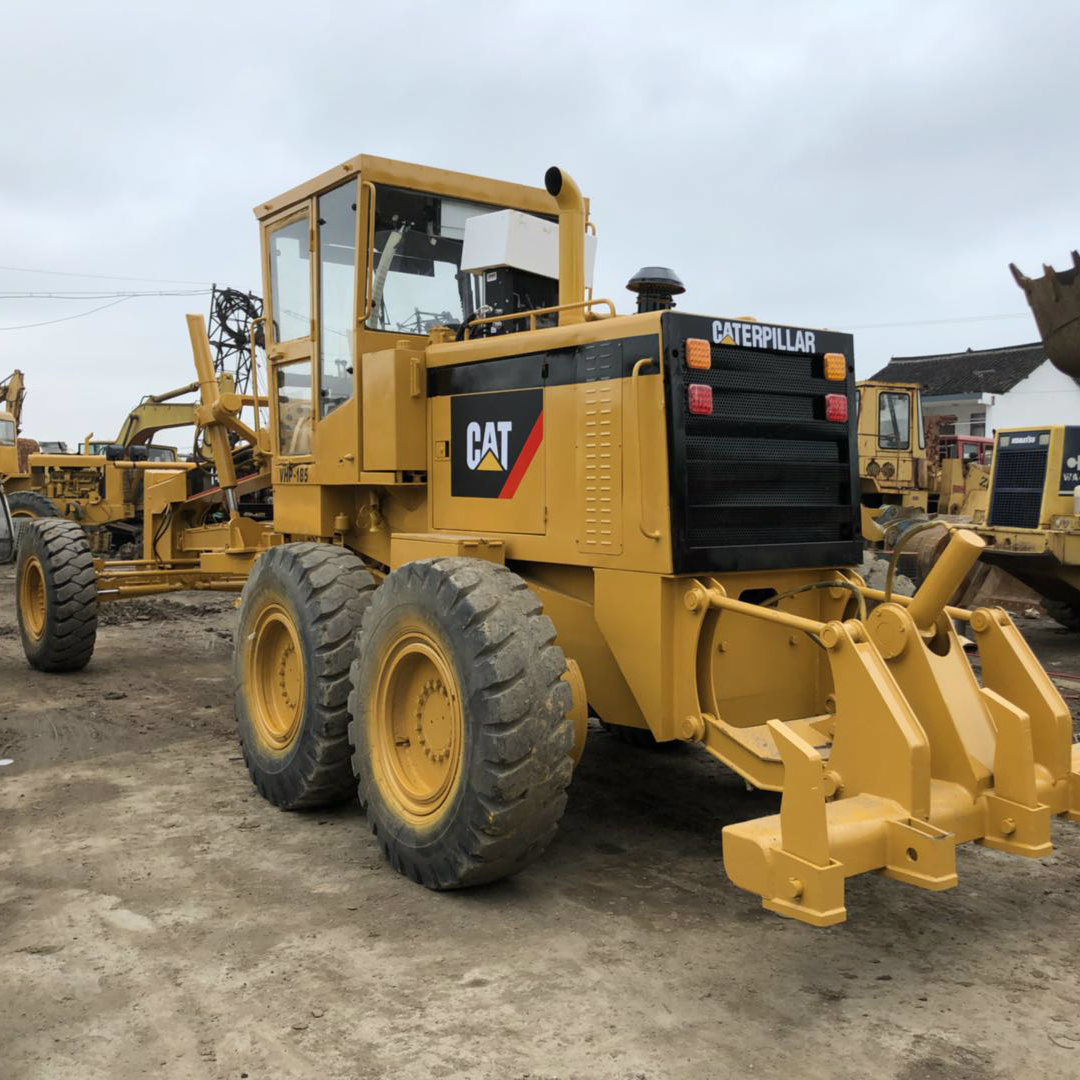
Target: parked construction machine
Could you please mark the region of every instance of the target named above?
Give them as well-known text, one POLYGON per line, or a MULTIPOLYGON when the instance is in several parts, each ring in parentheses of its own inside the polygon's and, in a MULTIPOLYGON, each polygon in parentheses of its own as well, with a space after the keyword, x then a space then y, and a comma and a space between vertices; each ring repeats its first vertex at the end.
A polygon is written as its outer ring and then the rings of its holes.
MULTIPOLYGON (((28 452, 19 445, 19 414, 0 415, 0 480, 5 484, 11 513, 18 525, 37 518, 63 517, 77 522, 87 531, 94 554, 134 557, 140 552, 141 513, 144 475, 149 466, 173 462, 178 469, 195 470, 196 464, 178 462, 177 448, 153 441, 161 431, 194 426, 197 401, 178 400, 199 390, 196 382, 156 395, 144 397, 126 417, 115 440, 95 441, 91 433, 83 441, 80 454, 28 452), (15 440, 9 445, 4 443, 8 435, 15 440)), ((231 374, 217 374, 219 397, 236 398, 231 374)), ((253 407, 254 397, 239 397, 240 407, 253 407)), ((25 381, 19 371, 15 373, 19 388, 25 395, 25 381)))
POLYGON ((84 533, 69 521, 35 521, 21 542, 16 573, 20 634, 30 664, 45 671, 77 670, 92 658, 99 605, 179 589, 241 590, 234 658, 235 708, 243 757, 256 787, 273 805, 296 810, 358 796, 389 862, 428 888, 451 889, 498 879, 536 860, 555 833, 591 714, 657 743, 680 739, 700 746, 755 787, 781 793, 779 813, 723 828, 723 859, 729 877, 775 912, 821 926, 845 919, 844 879, 871 870, 932 891, 956 885, 956 845, 970 840, 1023 856, 1049 853, 1052 815, 1080 816, 1080 767, 1066 705, 1005 612, 948 608, 947 599, 985 545, 962 528, 912 599, 869 589, 853 569, 862 552, 851 336, 840 333, 673 310, 683 285, 669 269, 648 266, 630 281, 638 310, 626 315, 590 291, 594 233, 587 201, 564 170, 549 168, 542 189, 361 155, 259 206, 271 407, 268 424, 248 429, 215 384, 204 321, 187 317, 202 400, 196 414, 217 470, 222 520, 208 520, 183 471, 167 464, 146 470, 142 560, 95 563, 84 533), (229 433, 270 467, 273 519, 262 523, 241 513, 229 433), (980 648, 981 678, 975 677, 953 623, 960 619, 980 648))
POLYGON ((14 560, 15 548, 14 525, 2 482, 0 482, 0 565, 9 563, 14 560))
MULTIPOLYGON (((1080 425, 1035 425, 997 430, 987 522, 977 530, 987 545, 985 560, 1005 570, 1038 593, 1047 612, 1064 627, 1080 632, 1080 425)), ((1059 272, 1045 265, 1043 276, 1033 280, 1010 266, 1031 307, 1049 359, 1059 370, 1080 382, 1080 254, 1072 252, 1073 268, 1059 272)))
POLYGON ((885 541, 889 524, 900 526, 942 514, 958 524, 984 520, 988 502, 989 464, 993 440, 987 437, 956 434, 940 434, 937 427, 924 421, 919 384, 864 380, 857 383, 858 447, 862 510, 861 522, 864 538, 876 542, 885 541))

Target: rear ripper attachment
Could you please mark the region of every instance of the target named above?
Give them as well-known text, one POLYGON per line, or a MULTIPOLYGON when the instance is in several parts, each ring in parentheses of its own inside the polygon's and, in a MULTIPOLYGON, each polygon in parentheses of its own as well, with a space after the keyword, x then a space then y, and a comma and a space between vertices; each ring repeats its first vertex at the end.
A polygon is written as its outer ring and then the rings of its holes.
MULTIPOLYGON (((755 786, 782 792, 780 814, 727 826, 722 832, 725 870, 736 885, 760 895, 766 909, 822 927, 845 920, 844 878, 871 870, 924 889, 943 890, 956 885, 956 843, 976 840, 997 850, 1031 857, 1050 853, 1050 816, 1080 817, 1080 746, 1073 746, 1071 718, 1065 704, 1003 609, 959 610, 945 604, 984 546, 976 534, 960 529, 913 598, 892 597, 866 587, 855 574, 840 570, 832 586, 855 592, 861 616, 823 621, 731 598, 716 580, 682 581, 686 611, 701 628, 710 617, 709 641, 715 641, 740 615, 771 622, 813 638, 824 651, 832 681, 828 715, 740 728, 704 712, 696 724, 705 747, 755 786), (967 621, 982 659, 982 686, 977 682, 951 620, 967 621), (879 602, 866 617, 867 599, 879 602)), ((716 700, 713 689, 699 685, 699 698, 716 700)))

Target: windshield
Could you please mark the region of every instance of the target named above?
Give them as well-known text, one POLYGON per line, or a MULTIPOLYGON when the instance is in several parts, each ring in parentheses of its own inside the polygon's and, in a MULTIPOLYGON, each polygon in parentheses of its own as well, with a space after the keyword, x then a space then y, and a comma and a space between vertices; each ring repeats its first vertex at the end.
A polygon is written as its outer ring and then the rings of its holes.
POLYGON ((16 429, 14 420, 4 418, 0 418, 0 445, 14 445, 16 440, 16 429))
POLYGON ((471 309, 469 274, 459 271, 466 222, 471 217, 495 212, 502 208, 388 187, 379 187, 376 192, 374 249, 372 264, 371 308, 366 325, 371 329, 426 335, 434 325, 460 324, 471 309))
POLYGON ((879 446, 883 449, 906 450, 910 448, 910 396, 906 393, 881 393, 879 397, 879 446))

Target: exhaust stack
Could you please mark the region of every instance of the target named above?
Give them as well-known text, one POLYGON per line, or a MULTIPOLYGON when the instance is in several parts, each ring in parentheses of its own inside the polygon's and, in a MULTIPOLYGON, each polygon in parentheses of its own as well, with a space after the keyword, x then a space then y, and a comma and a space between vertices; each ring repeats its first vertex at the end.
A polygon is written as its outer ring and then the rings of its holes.
MULTIPOLYGON (((553 166, 545 173, 545 188, 557 202, 559 230, 559 306, 579 304, 585 299, 585 266, 584 262, 585 218, 584 199, 576 183, 563 170, 553 166)), ((580 308, 559 311, 559 325, 585 322, 585 312, 580 308)))

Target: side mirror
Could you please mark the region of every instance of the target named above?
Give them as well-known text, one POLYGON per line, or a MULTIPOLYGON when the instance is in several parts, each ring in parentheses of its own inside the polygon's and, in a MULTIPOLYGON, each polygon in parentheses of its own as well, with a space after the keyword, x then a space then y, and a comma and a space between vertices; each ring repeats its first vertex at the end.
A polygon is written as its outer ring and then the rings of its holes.
POLYGON ((13 522, 6 497, 1 486, 0 489, 0 564, 5 564, 14 560, 16 547, 13 522))

